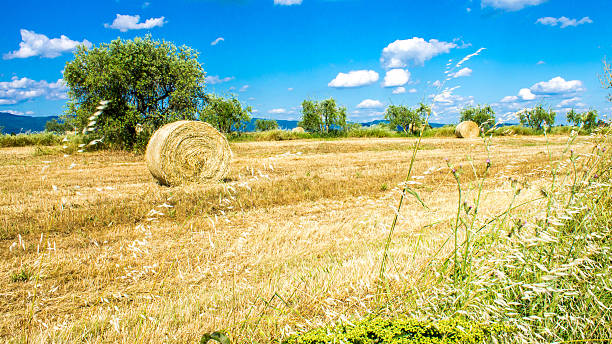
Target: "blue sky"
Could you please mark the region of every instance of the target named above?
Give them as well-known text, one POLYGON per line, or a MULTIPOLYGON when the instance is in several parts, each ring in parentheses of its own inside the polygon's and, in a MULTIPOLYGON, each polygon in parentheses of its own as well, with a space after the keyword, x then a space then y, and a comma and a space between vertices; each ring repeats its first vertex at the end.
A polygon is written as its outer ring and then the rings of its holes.
POLYGON ((541 102, 559 112, 558 122, 564 122, 564 113, 570 108, 581 110, 592 108, 608 114, 612 109, 598 80, 604 56, 612 57, 612 1, 536 0, 471 0, 404 1, 326 0, 218 0, 54 2, 25 0, 5 4, 2 13, 3 26, 0 37, 0 112, 41 116, 62 114, 67 92, 61 79, 64 64, 72 59, 72 51, 77 44, 98 45, 119 38, 130 39, 147 34, 198 50, 208 78, 207 91, 225 94, 232 92, 255 109, 254 118, 299 119, 300 103, 305 99, 319 100, 332 97, 348 108, 350 121, 368 121, 382 118, 386 106, 393 104, 416 105, 420 100, 433 104, 436 113, 432 122, 457 123, 460 109, 468 105, 491 103, 499 117, 512 121, 510 114, 541 102), (470 59, 457 66, 463 58, 477 52, 470 59))

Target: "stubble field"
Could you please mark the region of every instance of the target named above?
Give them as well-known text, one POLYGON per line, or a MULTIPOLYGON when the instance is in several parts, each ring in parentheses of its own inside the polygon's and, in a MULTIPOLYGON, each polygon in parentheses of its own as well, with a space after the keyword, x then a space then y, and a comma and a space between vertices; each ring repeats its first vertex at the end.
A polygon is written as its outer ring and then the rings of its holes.
MULTIPOLYGON (((266 341, 335 321, 355 319, 374 312, 403 312, 403 291, 428 281, 430 268, 449 255, 452 222, 457 212, 457 185, 447 162, 458 168, 467 200, 473 200, 488 157, 492 164, 484 184, 479 216, 483 218, 504 212, 513 195, 511 178, 525 186, 515 203, 538 198, 541 186, 550 182, 550 162, 560 158, 567 136, 548 137, 493 137, 488 154, 483 139, 424 138, 415 163, 410 185, 418 192, 427 209, 409 195, 401 212, 390 246, 385 288, 376 288, 384 247, 416 139, 351 139, 324 141, 249 142, 232 144, 234 156, 226 181, 212 185, 191 185, 170 188, 158 185, 149 173, 141 155, 122 152, 102 151, 65 156, 33 147, 0 149, 0 329, 0 341, 61 342, 195 342, 204 333, 222 329, 236 341, 266 341)), ((588 150, 588 139, 580 136, 572 148, 578 153, 588 150)), ((539 211, 537 200, 515 210, 526 214, 539 211)))

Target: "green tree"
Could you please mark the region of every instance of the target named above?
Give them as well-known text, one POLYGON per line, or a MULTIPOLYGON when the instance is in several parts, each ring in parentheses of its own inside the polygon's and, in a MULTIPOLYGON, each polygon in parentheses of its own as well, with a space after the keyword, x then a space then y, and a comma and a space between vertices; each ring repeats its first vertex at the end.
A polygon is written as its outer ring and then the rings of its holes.
POLYGON ((322 133, 327 133, 331 130, 346 130, 347 127, 346 116, 347 111, 345 107, 338 107, 333 97, 319 102, 308 100, 304 100, 302 104, 302 120, 297 124, 308 131, 322 133))
POLYGON ((270 119, 257 119, 255 122, 255 127, 256 131, 264 131, 278 129, 278 124, 276 120, 270 119))
POLYGON ((45 125, 45 131, 55 133, 64 133, 67 131, 71 131, 75 128, 69 123, 65 121, 59 121, 56 119, 52 119, 48 121, 47 121, 45 125))
POLYGON ((598 122, 598 114, 596 110, 591 110, 580 113, 576 112, 573 108, 566 114, 567 121, 578 127, 583 126, 581 127, 587 130, 591 130, 597 126, 598 122))
POLYGON ((301 127, 310 132, 323 132, 323 123, 322 118, 318 111, 318 106, 317 102, 309 100, 304 100, 302 103, 302 120, 297 125, 301 127))
POLYGON ((390 126, 394 129, 400 126, 405 133, 411 133, 415 132, 417 127, 421 125, 422 119, 417 110, 412 109, 406 106, 400 105, 390 105, 387 109, 384 118, 389 122, 390 126))
POLYGON ((581 122, 581 118, 580 114, 573 109, 571 109, 571 110, 567 112, 566 117, 567 121, 575 126, 580 126, 581 122))
POLYGON ((131 40, 118 39, 89 49, 83 46, 78 47, 74 60, 65 63, 64 80, 69 88, 66 115, 67 120, 81 130, 88 124, 88 118, 95 110, 100 100, 111 101, 97 120, 98 131, 105 136, 105 141, 131 149, 137 140, 136 129, 138 124, 155 129, 166 123, 181 119, 195 119, 199 110, 203 106, 205 73, 197 59, 199 54, 194 50, 186 46, 176 47, 173 43, 156 41, 148 37, 131 40))
POLYGON ((234 94, 226 99, 220 96, 212 94, 206 96, 206 105, 202 110, 200 114, 200 119, 209 123, 215 127, 220 131, 226 133, 243 130, 251 119, 252 108, 249 106, 243 106, 234 94))
POLYGON ((521 112, 519 117, 521 125, 531 127, 537 130, 542 130, 542 124, 545 123, 549 127, 553 125, 555 121, 556 113, 551 109, 546 110, 542 105, 537 105, 535 108, 521 112))
POLYGON ((461 122, 466 121, 472 121, 476 123, 484 129, 485 131, 489 129, 494 125, 495 119, 495 113, 489 104, 483 106, 479 105, 475 107, 471 106, 464 108, 461 112, 461 122))

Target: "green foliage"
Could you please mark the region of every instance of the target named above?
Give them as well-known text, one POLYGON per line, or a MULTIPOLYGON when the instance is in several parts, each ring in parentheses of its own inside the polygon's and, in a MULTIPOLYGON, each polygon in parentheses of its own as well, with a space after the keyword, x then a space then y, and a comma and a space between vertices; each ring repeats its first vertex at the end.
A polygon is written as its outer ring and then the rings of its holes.
POLYGON ((272 119, 257 119, 255 122, 255 127, 256 131, 264 131, 279 129, 277 121, 272 119))
POLYGON ((66 131, 70 131, 74 130, 74 127, 69 123, 65 121, 59 121, 55 119, 50 119, 52 120, 47 121, 45 125, 45 131, 47 132, 61 134, 65 133, 66 131))
POLYGON ((298 125, 306 130, 306 131, 318 133, 328 133, 332 131, 346 130, 347 123, 346 122, 346 107, 338 107, 333 97, 320 102, 308 100, 304 100, 302 103, 302 119, 298 125))
POLYGON ((387 109, 384 117, 389 123, 393 128, 401 127, 405 133, 415 133, 422 124, 423 118, 419 114, 416 109, 412 109, 406 106, 400 105, 390 105, 387 109))
POLYGON ((12 282, 23 282, 27 281, 32 277, 32 273, 28 268, 24 267, 22 267, 18 272, 14 272, 10 274, 10 278, 12 282))
POLYGON ((387 125, 383 124, 375 124, 368 127, 355 127, 350 129, 346 132, 346 136, 351 137, 373 137, 377 138, 388 137, 394 137, 398 136, 398 133, 387 125))
POLYGON ((580 113, 576 112, 573 108, 566 114, 567 121, 578 127, 582 127, 586 130, 591 130, 597 127, 598 121, 598 114, 596 110, 591 110, 580 113))
POLYGON ((410 318, 396 317, 398 318, 377 318, 367 319, 357 322, 353 325, 347 325, 341 324, 331 328, 321 328, 299 335, 292 336, 285 340, 283 344, 310 344, 343 343, 368 344, 383 343, 412 344, 425 343, 432 344, 437 343, 441 344, 462 343, 481 343, 490 341, 496 334, 513 331, 510 327, 499 325, 485 325, 458 319, 449 319, 436 322, 421 321, 410 318))
POLYGON ((0 147, 14 147, 35 146, 37 145, 42 146, 46 146, 57 145, 61 144, 62 138, 61 136, 51 133, 38 133, 34 134, 20 134, 14 135, 4 134, 0 135, 0 147))
POLYGON ((461 111, 461 116, 460 121, 472 121, 476 123, 480 126, 486 131, 490 129, 494 125, 495 119, 495 113, 489 104, 483 106, 479 105, 475 107, 470 106, 465 108, 461 111))
POLYGON ((234 131, 239 131, 245 128, 247 124, 251 119, 250 113, 252 112, 252 108, 249 106, 244 107, 236 97, 235 95, 231 95, 228 99, 213 94, 211 95, 206 95, 207 103, 200 113, 200 119, 209 123, 215 127, 220 131, 224 133, 230 133, 234 131))
POLYGON ((202 336, 200 342, 200 344, 205 344, 209 343, 210 340, 215 341, 222 344, 229 344, 231 343, 229 339, 224 333, 220 332, 213 332, 211 333, 207 333, 202 336))
POLYGON ((454 137, 455 135, 455 130, 456 126, 454 125, 445 125, 445 126, 438 128, 432 128, 426 129, 423 133, 423 137, 454 137))
POLYGON ((124 148, 132 148, 137 140, 136 129, 138 124, 155 128, 172 121, 183 119, 195 119, 204 99, 204 72, 198 60, 198 52, 186 46, 177 47, 171 43, 163 41, 155 41, 149 36, 126 41, 119 39, 89 49, 81 45, 76 51, 74 60, 67 62, 64 73, 64 79, 69 89, 66 119, 80 130, 87 126, 89 117, 95 112, 99 101, 106 100, 111 101, 97 120, 97 132, 105 137, 106 142, 124 148))
POLYGON ((528 126, 536 130, 542 130, 542 124, 545 123, 549 127, 553 125, 555 121, 556 113, 551 109, 546 110, 542 105, 537 105, 535 108, 521 112, 519 117, 520 123, 524 126, 528 126))

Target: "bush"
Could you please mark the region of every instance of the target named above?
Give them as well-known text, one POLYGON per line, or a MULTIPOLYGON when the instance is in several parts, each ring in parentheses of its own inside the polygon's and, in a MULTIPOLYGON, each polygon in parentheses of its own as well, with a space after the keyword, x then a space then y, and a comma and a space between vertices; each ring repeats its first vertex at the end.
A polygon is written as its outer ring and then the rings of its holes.
POLYGON ((279 129, 277 121, 272 119, 258 119, 255 121, 255 125, 256 131, 264 131, 279 129))
POLYGON ((420 321, 410 318, 376 318, 368 319, 357 322, 353 325, 345 325, 341 324, 330 328, 320 328, 300 335, 292 336, 285 340, 283 344, 313 344, 336 343, 361 343, 365 344, 384 343, 410 344, 427 343, 431 344, 438 343, 442 344, 461 343, 481 343, 490 341, 491 337, 502 332, 511 332, 512 328, 501 325, 485 325, 458 319, 442 320, 438 322, 420 321))

